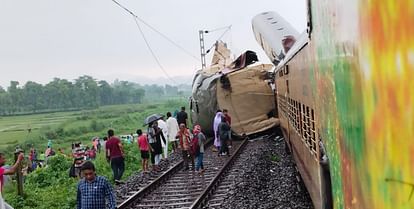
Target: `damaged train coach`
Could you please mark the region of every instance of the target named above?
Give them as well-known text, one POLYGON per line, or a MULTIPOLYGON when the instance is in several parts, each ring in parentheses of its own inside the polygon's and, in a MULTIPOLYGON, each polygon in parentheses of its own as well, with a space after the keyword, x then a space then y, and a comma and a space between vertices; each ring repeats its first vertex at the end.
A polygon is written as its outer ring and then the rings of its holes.
POLYGON ((190 105, 191 117, 193 124, 200 124, 208 135, 213 135, 213 123, 217 110, 227 109, 232 118, 232 127, 233 133, 240 136, 258 133, 279 125, 279 121, 275 109, 275 101, 274 92, 271 86, 270 75, 273 65, 269 64, 259 64, 256 54, 249 50, 233 61, 230 56, 230 51, 224 42, 217 42, 216 44, 211 66, 204 69, 199 70, 194 77, 192 87, 192 95, 190 101, 190 105))

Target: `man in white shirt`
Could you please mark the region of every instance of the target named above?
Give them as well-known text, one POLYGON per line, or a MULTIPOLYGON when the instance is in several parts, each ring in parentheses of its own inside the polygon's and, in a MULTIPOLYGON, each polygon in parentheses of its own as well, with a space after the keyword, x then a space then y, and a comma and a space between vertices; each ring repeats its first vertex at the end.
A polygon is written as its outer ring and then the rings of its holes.
MULTIPOLYGON (((167 124, 163 119, 162 117, 161 119, 156 122, 158 122, 158 126, 162 131, 164 136, 167 137, 168 133, 168 129, 167 124)), ((162 146, 164 150, 164 158, 167 158, 168 156, 168 140, 164 140, 166 141, 165 145, 161 139, 162 146)))
POLYGON ((174 152, 176 152, 178 147, 177 143, 178 139, 176 137, 179 130, 179 126, 177 121, 176 118, 172 117, 170 112, 167 112, 167 120, 166 120, 168 131, 167 135, 166 135, 168 139, 167 141, 172 142, 173 153, 174 152))

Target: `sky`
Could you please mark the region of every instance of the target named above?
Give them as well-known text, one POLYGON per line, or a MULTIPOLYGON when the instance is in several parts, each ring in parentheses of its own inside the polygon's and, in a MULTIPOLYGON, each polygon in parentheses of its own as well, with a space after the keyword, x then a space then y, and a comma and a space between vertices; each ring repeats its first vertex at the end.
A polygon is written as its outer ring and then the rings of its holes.
MULTIPOLYGON (((259 0, 251 1, 229 0, 147 0, 117 0, 140 18, 183 48, 186 52, 174 45, 139 21, 138 22, 151 48, 165 72, 159 66, 151 54, 132 16, 119 7, 111 0, 0 0, 0 86, 7 87, 11 80, 18 81, 22 85, 29 80, 44 84, 56 77, 71 80, 83 75, 89 75, 97 79, 111 82, 116 79, 145 83, 160 81, 180 83, 193 76, 197 69, 201 69, 200 55, 199 30, 212 30, 232 25, 231 30, 224 34, 222 40, 228 43, 229 47, 236 56, 249 49, 257 52, 260 62, 271 63, 255 40, 251 27, 251 20, 257 14, 268 11, 276 11, 289 22, 300 32, 305 31, 306 23, 305 0, 259 0), (166 77, 171 77, 173 81, 169 81, 166 77)), ((223 33, 224 29, 205 34, 205 45, 208 50, 223 33)), ((211 62, 211 52, 207 57, 207 64, 211 62)))

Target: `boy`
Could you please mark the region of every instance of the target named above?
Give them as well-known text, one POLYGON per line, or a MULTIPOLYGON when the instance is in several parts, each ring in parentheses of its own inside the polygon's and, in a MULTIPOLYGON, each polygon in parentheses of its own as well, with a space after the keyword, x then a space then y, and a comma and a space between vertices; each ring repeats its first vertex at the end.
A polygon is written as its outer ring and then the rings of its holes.
POLYGON ((202 133, 200 125, 195 125, 193 129, 193 133, 195 138, 196 136, 198 140, 198 144, 199 150, 197 154, 196 152, 197 158, 196 169, 197 173, 201 167, 201 169, 200 174, 204 173, 203 157, 204 151, 204 145, 206 141, 206 138, 204 134, 202 133))
POLYGON ((149 171, 148 168, 148 163, 150 146, 147 139, 146 135, 143 134, 141 129, 138 129, 136 132, 138 135, 137 143, 141 153, 142 165, 142 169, 144 172, 145 173, 149 171))

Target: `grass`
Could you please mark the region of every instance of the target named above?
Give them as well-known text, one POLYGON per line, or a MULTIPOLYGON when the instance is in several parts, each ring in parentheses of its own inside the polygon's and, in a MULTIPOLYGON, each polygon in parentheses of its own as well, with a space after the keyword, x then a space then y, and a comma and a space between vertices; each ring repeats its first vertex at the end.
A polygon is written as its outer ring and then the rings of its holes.
POLYGON ((153 104, 145 104, 123 105, 104 106, 97 109, 89 110, 51 113, 16 116, 8 116, 0 118, 0 151, 10 152, 18 145, 27 150, 30 144, 35 144, 34 146, 39 150, 45 150, 47 145, 47 141, 51 138, 47 133, 59 132, 56 130, 60 129, 64 132, 52 140, 55 149, 60 147, 68 149, 72 142, 82 141, 84 143, 90 143, 90 139, 95 136, 102 137, 106 135, 106 131, 111 128, 115 130, 115 135, 123 135, 133 133, 139 128, 143 128, 143 121, 146 116, 155 113, 160 113, 165 115, 167 111, 172 112, 185 104, 186 100, 170 100, 153 104), (92 130, 93 123, 98 123, 98 130, 92 130), (27 132, 30 127, 32 132, 27 132))
MULTIPOLYGON (((167 111, 173 111, 186 104, 186 100, 173 100, 152 104, 126 105, 107 106, 91 110, 31 115, 3 117, 0 120, 0 136, 0 149, 9 154, 8 158, 11 159, 11 154, 14 150, 14 146, 20 145, 28 151, 28 144, 33 144, 37 150, 42 151, 46 149, 48 139, 45 135, 60 133, 53 141, 53 149, 64 148, 66 155, 70 153, 71 142, 81 141, 85 144, 91 144, 90 139, 94 136, 105 136, 108 128, 113 128, 117 136, 133 133, 139 128, 143 128, 143 121, 146 116, 155 113, 159 113, 166 114, 167 111), (30 134, 26 131, 29 123, 32 129, 30 134), (93 124, 100 130, 93 130, 93 124), (79 130, 83 130, 85 132, 78 132, 79 130)), ((7 202, 16 208, 29 209, 40 209, 59 208, 63 209, 75 207, 77 179, 68 178, 68 170, 72 161, 72 159, 58 155, 50 159, 50 164, 47 168, 38 169, 34 172, 26 176, 24 188, 25 196, 26 197, 22 198, 16 195, 16 187, 15 183, 7 185, 3 193, 7 202)), ((124 144, 126 155, 126 169, 124 175, 124 179, 136 172, 140 170, 140 155, 136 144, 124 144)), ((112 173, 109 165, 106 161, 104 153, 98 154, 97 158, 94 162, 97 169, 97 174, 112 180, 112 173)))
POLYGON ((273 162, 279 162, 281 160, 280 156, 279 156, 275 154, 274 155, 270 155, 270 160, 273 162))

